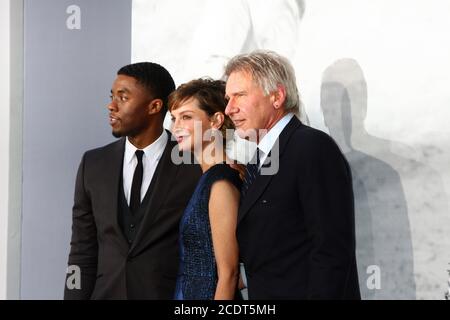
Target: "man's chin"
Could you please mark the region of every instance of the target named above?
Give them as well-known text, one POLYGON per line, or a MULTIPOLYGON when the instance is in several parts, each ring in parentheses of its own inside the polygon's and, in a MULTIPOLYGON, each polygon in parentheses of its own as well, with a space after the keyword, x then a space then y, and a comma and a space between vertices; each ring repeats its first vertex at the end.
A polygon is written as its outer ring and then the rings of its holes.
POLYGON ((245 133, 240 129, 236 129, 235 132, 238 137, 242 139, 246 139, 245 133))
POLYGON ((251 141, 257 141, 257 130, 251 129, 237 128, 236 130, 236 134, 237 134, 239 138, 251 141))
POLYGON ((116 138, 121 138, 123 135, 121 132, 113 131, 112 130, 112 135, 116 138))

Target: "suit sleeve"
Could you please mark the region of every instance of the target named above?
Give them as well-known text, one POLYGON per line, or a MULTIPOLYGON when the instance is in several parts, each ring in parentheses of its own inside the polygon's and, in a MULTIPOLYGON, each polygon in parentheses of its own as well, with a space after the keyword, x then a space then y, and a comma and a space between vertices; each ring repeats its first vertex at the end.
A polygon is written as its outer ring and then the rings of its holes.
POLYGON ((82 159, 78 171, 76 181, 73 210, 72 233, 68 262, 69 270, 76 270, 67 274, 64 293, 64 299, 68 300, 77 299, 89 299, 92 293, 96 280, 98 249, 96 226, 92 210, 92 205, 90 196, 85 187, 85 177, 86 153, 82 159), (79 286, 75 286, 77 282, 76 275, 79 270, 79 286))
POLYGON ((355 260, 354 211, 354 204, 351 173, 348 163, 333 140, 327 136, 320 136, 310 147, 302 151, 302 161, 305 165, 301 170, 299 179, 300 201, 303 207, 308 234, 312 242, 312 248, 309 259, 308 294, 308 299, 341 299, 345 297, 345 291, 348 286, 355 260))

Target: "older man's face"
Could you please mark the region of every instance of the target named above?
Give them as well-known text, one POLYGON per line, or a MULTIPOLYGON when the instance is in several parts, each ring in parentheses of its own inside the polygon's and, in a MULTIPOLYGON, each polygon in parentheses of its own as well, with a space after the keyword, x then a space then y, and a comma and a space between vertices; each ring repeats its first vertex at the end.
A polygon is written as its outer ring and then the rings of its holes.
POLYGON ((254 140, 254 131, 260 129, 268 129, 272 115, 274 111, 270 95, 266 96, 261 88, 253 81, 252 76, 249 72, 241 71, 231 72, 226 84, 226 96, 228 103, 225 112, 232 120, 236 128, 236 131, 239 137, 254 140))

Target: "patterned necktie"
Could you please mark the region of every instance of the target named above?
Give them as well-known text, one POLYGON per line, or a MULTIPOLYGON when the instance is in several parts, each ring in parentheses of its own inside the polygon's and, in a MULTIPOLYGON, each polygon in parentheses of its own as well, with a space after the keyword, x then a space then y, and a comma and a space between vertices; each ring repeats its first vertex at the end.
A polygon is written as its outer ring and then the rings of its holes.
POLYGON ((143 167, 142 158, 144 154, 145 153, 141 150, 136 150, 135 154, 137 158, 138 162, 134 172, 132 183, 130 201, 130 209, 133 214, 139 209, 141 201, 141 190, 143 175, 143 167))
POLYGON ((242 186, 241 193, 242 199, 247 194, 248 190, 258 175, 259 174, 260 158, 260 152, 258 148, 255 154, 255 155, 249 163, 247 164, 244 179, 242 186))

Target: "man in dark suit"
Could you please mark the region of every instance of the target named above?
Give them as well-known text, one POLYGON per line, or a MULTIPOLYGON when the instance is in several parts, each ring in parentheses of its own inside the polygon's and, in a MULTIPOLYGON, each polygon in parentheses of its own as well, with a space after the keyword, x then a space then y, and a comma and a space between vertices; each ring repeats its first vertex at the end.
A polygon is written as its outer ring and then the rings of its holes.
POLYGON ((248 164, 242 191, 242 201, 239 209, 237 233, 241 258, 246 272, 249 299, 360 299, 355 253, 354 205, 351 174, 349 165, 336 144, 327 134, 302 124, 295 115, 300 104, 294 71, 288 60, 273 52, 257 51, 249 54, 239 55, 230 60, 226 67, 225 74, 227 78, 226 95, 229 100, 225 112, 233 120, 239 137, 254 140, 257 144, 257 150, 252 161, 248 164))
POLYGON ((175 164, 171 157, 176 153, 176 142, 172 141, 170 132, 164 130, 163 123, 168 95, 175 89, 174 81, 166 69, 155 63, 145 62, 125 66, 119 70, 111 91, 111 102, 108 106, 110 113, 109 119, 113 135, 119 140, 103 147, 86 152, 81 161, 76 180, 73 216, 71 248, 68 261, 69 266, 74 266, 80 270, 81 280, 78 286, 70 286, 66 283, 64 299, 169 299, 173 297, 178 267, 178 224, 184 209, 193 192, 201 173, 198 165, 175 164))

